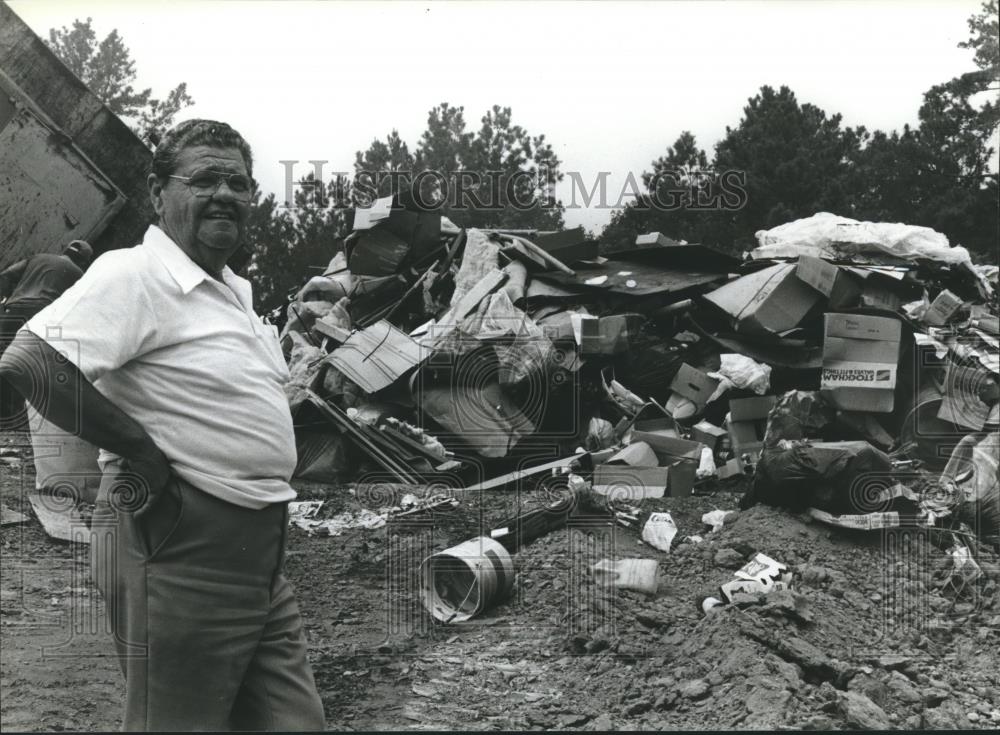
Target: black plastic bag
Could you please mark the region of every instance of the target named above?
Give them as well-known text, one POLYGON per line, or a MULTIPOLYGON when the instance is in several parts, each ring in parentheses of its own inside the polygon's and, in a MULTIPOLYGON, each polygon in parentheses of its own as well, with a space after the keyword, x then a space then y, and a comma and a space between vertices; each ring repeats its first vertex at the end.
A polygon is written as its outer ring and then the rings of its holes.
POLYGON ((891 473, 892 463, 887 455, 864 441, 824 442, 780 442, 777 446, 764 451, 757 466, 753 487, 740 504, 744 509, 757 502, 800 510, 813 507, 836 514, 858 514, 882 511, 882 491, 893 484, 891 473))

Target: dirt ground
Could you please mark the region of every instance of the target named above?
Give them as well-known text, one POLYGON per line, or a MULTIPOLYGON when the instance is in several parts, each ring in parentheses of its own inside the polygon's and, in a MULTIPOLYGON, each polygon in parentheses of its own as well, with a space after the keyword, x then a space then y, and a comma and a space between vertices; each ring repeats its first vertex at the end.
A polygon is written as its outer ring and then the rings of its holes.
MULTIPOLYGON (((463 624, 437 625, 423 612, 415 585, 417 566, 427 554, 464 540, 519 510, 548 501, 542 494, 491 493, 465 498, 459 508, 373 530, 352 530, 339 537, 310 536, 296 527, 290 531, 287 569, 300 601, 330 730, 415 729, 694 729, 995 728, 1000 726, 1000 602, 997 557, 984 552, 982 578, 961 588, 949 579, 952 561, 925 531, 850 533, 762 505, 741 512, 718 532, 709 533, 700 516, 711 509, 737 509, 739 496, 721 491, 713 495, 645 501, 644 510, 669 510, 680 530, 669 555, 640 543, 637 531, 616 526, 572 524, 529 544, 516 555, 517 575, 512 596, 480 617, 463 624), (700 603, 757 550, 786 563, 794 574, 791 590, 703 614, 700 603), (661 583, 655 596, 610 589, 593 580, 588 567, 603 558, 656 558, 661 583), (682 540, 695 533, 703 537, 701 544, 682 540)), ((50 540, 32 515, 24 493, 34 482, 26 434, 0 434, 0 498, 7 507, 31 515, 27 523, 2 527, 0 567, 0 725, 4 731, 111 730, 119 728, 124 685, 114 659, 103 606, 87 575, 87 546, 50 540)), ((327 498, 330 510, 391 505, 394 498, 302 484, 301 498, 327 498)))

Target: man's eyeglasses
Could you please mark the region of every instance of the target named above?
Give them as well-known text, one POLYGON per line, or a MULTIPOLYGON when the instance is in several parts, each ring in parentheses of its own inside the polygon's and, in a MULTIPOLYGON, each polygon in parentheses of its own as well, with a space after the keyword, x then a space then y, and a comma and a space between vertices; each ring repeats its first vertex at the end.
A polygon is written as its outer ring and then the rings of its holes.
POLYGON ((249 200, 252 193, 254 183, 252 178, 242 174, 220 172, 209 170, 200 170, 187 177, 169 174, 168 178, 174 179, 184 182, 189 188, 195 197, 210 197, 215 195, 224 180, 229 189, 238 200, 249 200))

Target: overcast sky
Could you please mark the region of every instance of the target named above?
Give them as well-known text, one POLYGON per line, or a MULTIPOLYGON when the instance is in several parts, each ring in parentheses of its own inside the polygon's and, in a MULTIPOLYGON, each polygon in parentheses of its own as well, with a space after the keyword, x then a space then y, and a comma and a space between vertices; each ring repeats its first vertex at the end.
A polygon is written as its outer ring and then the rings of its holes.
MULTIPOLYGON (((687 128, 710 153, 728 126, 738 125, 745 102, 765 84, 791 86, 800 100, 843 115, 845 124, 892 129, 915 123, 924 90, 973 68, 972 52, 956 46, 968 37, 966 19, 980 8, 980 1, 895 2, 519 2, 199 2, 10 0, 11 7, 43 38, 51 27, 70 25, 75 17, 92 17, 99 39, 116 27, 130 48, 143 85, 162 95, 183 80, 197 103, 178 118, 205 117, 231 122, 253 144, 256 175, 265 190, 282 192, 285 159, 301 160, 295 174, 307 172, 310 159, 328 159, 328 170, 351 171, 355 152, 396 128, 414 150, 431 107, 443 101, 463 106, 469 129, 478 129, 480 117, 494 104, 512 107, 514 120, 533 134, 544 133, 561 160, 563 172, 578 171, 585 182, 592 182, 600 171, 609 171, 609 199, 616 200, 630 170, 636 178, 687 128)), ((566 223, 599 229, 610 219, 610 209, 567 210, 566 223)), ((557 193, 568 205, 572 194, 568 177, 557 193)))

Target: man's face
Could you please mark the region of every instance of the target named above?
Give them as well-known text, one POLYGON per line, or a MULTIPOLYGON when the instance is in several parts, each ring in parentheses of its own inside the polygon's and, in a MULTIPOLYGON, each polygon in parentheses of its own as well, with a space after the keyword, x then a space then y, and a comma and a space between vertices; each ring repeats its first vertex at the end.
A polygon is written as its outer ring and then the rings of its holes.
MULTIPOLYGON (((160 226, 190 258, 212 275, 217 275, 242 242, 249 213, 249 201, 230 190, 228 183, 223 182, 212 196, 196 196, 185 182, 175 179, 161 180, 151 174, 148 180, 152 202, 160 220, 160 226)), ((183 148, 179 154, 174 175, 186 177, 207 169, 215 172, 248 175, 242 154, 235 148, 220 148, 200 145, 183 148)))

